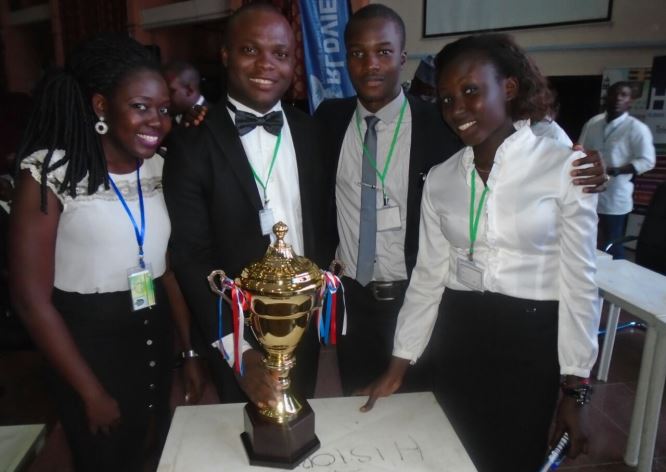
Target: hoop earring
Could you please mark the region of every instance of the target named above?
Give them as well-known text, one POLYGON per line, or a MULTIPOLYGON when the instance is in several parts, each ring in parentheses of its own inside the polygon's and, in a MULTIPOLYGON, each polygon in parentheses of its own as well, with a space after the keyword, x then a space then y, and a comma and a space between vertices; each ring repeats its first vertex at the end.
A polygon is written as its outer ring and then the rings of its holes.
POLYGON ((108 125, 106 124, 104 120, 105 120, 103 116, 99 116, 99 121, 95 123, 94 128, 97 133, 101 135, 103 135, 107 133, 109 129, 108 125))

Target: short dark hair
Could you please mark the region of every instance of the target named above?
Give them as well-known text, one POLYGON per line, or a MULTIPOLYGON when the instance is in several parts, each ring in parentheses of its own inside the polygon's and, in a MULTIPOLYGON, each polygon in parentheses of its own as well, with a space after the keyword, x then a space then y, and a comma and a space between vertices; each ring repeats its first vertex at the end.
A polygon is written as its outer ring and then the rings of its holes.
POLYGON ((88 175, 87 193, 94 194, 102 183, 108 189, 108 178, 106 162, 100 139, 93 128, 98 119, 93 109, 91 99, 94 94, 98 93, 108 98, 112 97, 124 80, 141 70, 152 70, 160 74, 159 65, 154 55, 144 46, 126 35, 105 32, 78 46, 68 58, 64 69, 51 72, 38 83, 35 93, 34 105, 17 156, 17 169, 24 158, 38 150, 47 149, 41 171, 41 209, 46 212, 47 175, 67 163, 67 170, 58 191, 76 197, 76 185, 88 175), (56 163, 50 164, 55 149, 65 150, 65 156, 56 163))
POLYGON ((626 87, 633 91, 632 85, 631 82, 627 81, 617 81, 610 86, 607 91, 607 95, 609 95, 619 89, 622 88, 626 87))
POLYGON ((344 35, 345 43, 348 44, 352 28, 359 22, 376 18, 382 18, 391 21, 397 26, 400 36, 400 44, 402 49, 404 49, 406 44, 406 30, 404 22, 400 15, 392 9, 382 4, 370 4, 356 11, 350 18, 345 28, 344 35))
POLYGON ((172 73, 181 78, 181 82, 189 84, 198 89, 201 78, 198 69, 192 64, 186 61, 173 61, 163 66, 162 71, 164 73, 172 73))
POLYGON ((539 121, 550 115, 553 109, 554 97, 548 86, 546 78, 542 75, 535 63, 528 57, 526 53, 513 39, 510 35, 494 33, 490 34, 467 36, 444 46, 435 58, 436 76, 439 82, 443 69, 464 55, 478 55, 486 58, 493 64, 500 75, 505 78, 512 77, 518 81, 518 94, 510 103, 509 110, 512 120, 528 119, 539 121))
POLYGON ((225 25, 223 41, 223 47, 228 47, 230 42, 231 37, 230 34, 233 29, 234 24, 238 21, 239 18, 250 12, 263 11, 272 12, 285 18, 283 12, 275 6, 270 3, 266 3, 261 1, 254 1, 256 2, 244 4, 230 15, 225 25))

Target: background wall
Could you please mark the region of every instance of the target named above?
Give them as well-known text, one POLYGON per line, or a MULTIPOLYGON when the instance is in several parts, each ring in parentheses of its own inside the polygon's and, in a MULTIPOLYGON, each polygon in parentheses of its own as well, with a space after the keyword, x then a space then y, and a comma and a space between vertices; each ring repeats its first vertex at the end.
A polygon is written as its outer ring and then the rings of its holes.
MULTIPOLYGON (((545 75, 599 75, 604 68, 635 66, 651 67, 653 56, 666 54, 666 0, 614 0, 611 22, 507 31, 533 56, 545 75)), ((401 15, 407 27, 407 49, 409 56, 403 75, 403 80, 411 79, 421 56, 439 51, 443 46, 460 36, 451 36, 423 39, 423 0, 381 0, 370 3, 382 3, 394 9, 401 15)))

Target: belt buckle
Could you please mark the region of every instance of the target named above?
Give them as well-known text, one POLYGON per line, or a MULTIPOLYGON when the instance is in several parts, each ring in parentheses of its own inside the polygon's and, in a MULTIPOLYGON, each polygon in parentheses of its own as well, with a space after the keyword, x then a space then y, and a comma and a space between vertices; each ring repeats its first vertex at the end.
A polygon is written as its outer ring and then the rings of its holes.
POLYGON ((380 289, 383 288, 389 290, 395 287, 393 282, 372 282, 370 285, 371 291, 374 297, 378 301, 392 301, 397 298, 394 296, 384 297, 380 296, 380 289))

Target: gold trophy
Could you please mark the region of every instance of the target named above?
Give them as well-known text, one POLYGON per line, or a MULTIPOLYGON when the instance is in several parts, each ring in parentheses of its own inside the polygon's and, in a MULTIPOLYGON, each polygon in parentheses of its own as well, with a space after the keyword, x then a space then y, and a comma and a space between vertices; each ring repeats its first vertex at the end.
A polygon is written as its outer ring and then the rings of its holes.
MULTIPOLYGON (((279 382, 279 396, 275 407, 259 408, 249 402, 244 409, 245 430, 241 437, 251 464, 292 469, 320 447, 320 443, 314 432, 314 413, 306 401, 300 402, 290 392, 289 370, 296 364, 293 353, 307 327, 311 313, 321 308, 323 279, 322 271, 307 258, 294 255, 291 246, 283 241, 288 229, 286 224, 279 222, 272 227, 277 241, 269 247, 263 259, 246 267, 235 281, 235 286, 242 290, 249 305, 246 314, 245 323, 249 325, 255 337, 267 355, 263 360, 266 367, 279 382)), ((212 290, 219 295, 224 295, 214 279, 218 276, 224 281, 227 275, 221 270, 215 270, 207 277, 212 290)))

